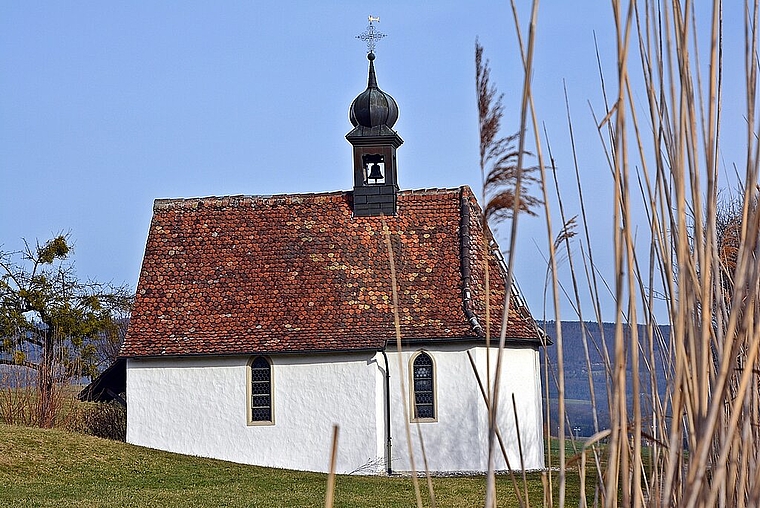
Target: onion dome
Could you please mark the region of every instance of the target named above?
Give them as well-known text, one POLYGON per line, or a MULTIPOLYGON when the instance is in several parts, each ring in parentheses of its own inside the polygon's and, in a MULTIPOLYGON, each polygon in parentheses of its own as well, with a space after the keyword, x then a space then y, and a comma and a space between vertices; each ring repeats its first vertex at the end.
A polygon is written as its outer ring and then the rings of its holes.
MULTIPOLYGON (((392 129, 398 118, 398 105, 392 97, 378 88, 374 65, 375 56, 370 44, 368 48, 369 72, 367 88, 354 99, 349 109, 349 118, 354 128, 345 136, 353 148, 353 169, 354 189, 352 195, 353 216, 358 217, 392 216, 398 213, 397 200, 398 186, 396 150, 403 142, 400 136, 392 129)), ((372 31, 371 22, 367 37, 370 43, 378 38, 378 34, 372 31)))
POLYGON ((369 63, 369 72, 367 89, 358 95, 351 104, 349 111, 349 117, 353 126, 357 129, 366 132, 367 128, 375 133, 392 134, 392 129, 398 118, 398 106, 393 97, 378 88, 374 64, 375 55, 371 51, 367 56, 369 63))

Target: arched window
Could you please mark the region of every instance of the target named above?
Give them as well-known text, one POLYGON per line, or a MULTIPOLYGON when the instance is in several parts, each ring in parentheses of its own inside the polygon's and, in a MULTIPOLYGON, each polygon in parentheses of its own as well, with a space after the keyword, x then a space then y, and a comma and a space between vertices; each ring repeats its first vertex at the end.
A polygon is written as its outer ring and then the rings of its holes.
POLYGON ((426 352, 420 352, 414 359, 412 364, 413 376, 413 395, 414 419, 436 419, 435 396, 434 364, 431 357, 426 352))
POLYGON ((270 362, 264 357, 258 356, 250 364, 250 399, 249 418, 251 423, 273 423, 272 396, 272 370, 270 362))

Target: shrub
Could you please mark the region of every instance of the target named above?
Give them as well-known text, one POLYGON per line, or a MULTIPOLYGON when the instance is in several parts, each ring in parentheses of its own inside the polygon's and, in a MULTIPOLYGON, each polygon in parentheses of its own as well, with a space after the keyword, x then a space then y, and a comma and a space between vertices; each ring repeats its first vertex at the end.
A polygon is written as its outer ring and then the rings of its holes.
POLYGON ((66 426, 69 430, 98 437, 125 442, 126 436, 126 408, 117 402, 95 402, 93 403, 82 403, 78 405, 77 409, 72 411, 66 426))

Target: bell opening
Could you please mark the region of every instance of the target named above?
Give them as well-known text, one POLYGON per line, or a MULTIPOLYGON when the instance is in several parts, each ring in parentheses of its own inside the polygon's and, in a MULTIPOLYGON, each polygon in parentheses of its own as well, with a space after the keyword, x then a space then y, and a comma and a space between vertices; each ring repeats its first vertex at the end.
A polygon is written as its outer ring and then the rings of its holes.
POLYGON ((379 154, 371 154, 363 156, 364 179, 364 183, 368 185, 381 185, 385 183, 385 165, 383 156, 379 154))

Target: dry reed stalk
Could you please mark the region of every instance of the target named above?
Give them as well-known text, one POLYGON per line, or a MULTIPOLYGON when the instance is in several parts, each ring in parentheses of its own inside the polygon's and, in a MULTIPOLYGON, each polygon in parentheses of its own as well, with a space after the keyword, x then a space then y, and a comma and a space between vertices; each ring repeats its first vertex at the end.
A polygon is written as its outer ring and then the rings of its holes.
MULTIPOLYGON (((571 235, 567 234, 563 238, 570 267, 575 305, 577 316, 581 324, 582 341, 584 350, 584 356, 588 372, 592 371, 588 342, 588 335, 583 314, 579 286, 573 261, 570 239, 576 235, 574 230, 571 235)), ((573 163, 576 175, 579 175, 579 170, 568 97, 566 85, 563 83, 568 128, 573 157, 573 163)), ((552 173, 562 224, 570 224, 566 216, 563 202, 556 175, 556 167, 550 151, 549 154, 552 173)), ((597 413, 596 397, 593 377, 590 376, 588 380, 592 409, 594 432, 599 432, 597 413)), ((579 184, 578 190, 582 212, 585 221, 585 210, 582 191, 579 184)), ((601 314, 597 308, 597 315, 601 314)), ((575 222, 575 216, 571 221, 575 222)))
POLYGON ((428 488, 428 492, 430 504, 430 508, 436 508, 436 503, 434 489, 427 460, 426 451, 420 425, 418 421, 415 424, 422 454, 425 474, 426 482, 428 488))
MULTIPOLYGON (((514 491, 518 499, 518 504, 521 506, 529 506, 529 500, 526 498, 524 502, 512 468, 509 459, 501 432, 497 425, 496 434, 502 455, 505 461, 513 486, 514 491)), ((467 351, 468 358, 473 372, 476 378, 480 392, 486 406, 487 411, 489 410, 490 406, 488 395, 484 386, 482 380, 470 351, 467 351)))
POLYGON ((332 508, 334 499, 335 475, 335 471, 337 459, 339 429, 339 425, 333 425, 333 431, 329 472, 327 482, 325 501, 325 508, 332 508))
MULTIPOLYGON (((502 102, 503 94, 498 94, 496 87, 490 83, 490 69, 488 61, 483 59, 483 47, 476 41, 475 55, 476 73, 476 90, 478 108, 480 149, 480 166, 482 186, 482 200, 484 207, 482 218, 482 263, 485 287, 485 330, 487 393, 486 398, 489 422, 495 421, 496 417, 495 407, 490 401, 495 400, 491 382, 496 378, 492 376, 491 361, 491 312, 490 263, 495 249, 488 225, 489 219, 496 221, 514 217, 519 211, 534 215, 533 209, 540 202, 528 193, 522 191, 522 186, 537 181, 531 174, 534 168, 524 168, 521 164, 525 144, 520 140, 522 132, 504 137, 500 137, 500 127, 504 111, 502 102), (514 146, 515 139, 521 144, 519 149, 514 146)), ((489 438, 489 455, 493 457, 493 434, 489 438)), ((505 327, 506 313, 502 318, 502 323, 505 327)))
MULTIPOLYGON (((573 295, 573 312, 580 322, 583 348, 588 376, 587 380, 591 399, 591 409, 595 432, 599 431, 594 380, 591 374, 593 370, 589 353, 588 340, 590 333, 587 329, 583 315, 579 287, 571 249, 571 241, 577 234, 575 230, 577 217, 567 218, 565 212, 564 204, 558 181, 556 177, 556 167, 550 145, 547 140, 547 149, 549 157, 551 173, 563 228, 554 241, 555 253, 564 243, 568 264, 569 262, 573 295)), ((565 87, 565 98, 567 117, 576 175, 579 175, 572 125, 569 110, 569 104, 565 87)), ((594 455, 597 468, 597 474, 601 475, 601 462, 597 454, 594 455)), ((579 184, 578 191, 582 210, 584 205, 582 191, 579 184)), ((575 452, 577 453, 575 440, 571 437, 571 443, 575 452)), ((601 315, 600 307, 596 307, 597 316, 601 315)), ((569 418, 565 417, 569 429, 571 427, 569 418)), ((605 354, 600 356, 608 358, 605 347, 605 354)), ((549 139, 544 128, 545 138, 549 139)), ((589 286, 593 296, 593 288, 589 286)), ((586 233, 588 238, 588 230, 586 226, 586 233)), ((598 302, 598 295, 594 300, 598 302)), ((547 413, 547 420, 551 417, 547 413)), ((597 351, 601 351, 597 345, 597 351)))
MULTIPOLYGON (((525 134, 527 130, 527 121, 528 105, 530 101, 530 69, 532 64, 535 42, 535 29, 538 12, 538 1, 534 0, 528 37, 527 52, 522 53, 525 72, 518 138, 517 158, 515 170, 517 177, 515 182, 513 206, 511 215, 510 244, 508 249, 507 278, 505 287, 512 288, 513 282, 517 228, 519 213, 522 209, 523 179, 526 167, 524 163, 525 147, 525 134)), ((493 381, 493 389, 490 394, 488 450, 488 467, 486 489, 485 508, 496 508, 495 463, 496 424, 497 421, 502 363, 511 298, 507 296, 504 303, 499 341, 499 345, 493 381)), ((541 155, 539 149, 539 166, 541 166, 541 155)), ((516 15, 515 5, 513 1, 513 9, 516 15)))
MULTIPOLYGON (((549 252, 553 306, 555 311, 556 333, 555 337, 558 354, 558 385, 559 455, 559 505, 564 507, 566 492, 566 472, 565 439, 564 362, 559 299, 560 295, 556 252, 553 240, 552 216, 548 197, 546 172, 536 112, 531 89, 531 79, 534 47, 539 1, 533 0, 530 19, 527 49, 523 43, 522 32, 515 2, 511 0, 512 12, 524 70, 523 91, 521 109, 521 133, 527 133, 527 117, 529 113, 535 139, 536 153, 541 184, 549 252)), ((516 233, 516 224, 513 224, 510 245, 510 256, 509 271, 511 276, 513 265, 514 242, 516 233)), ((549 507, 554 505, 551 475, 550 473, 547 480, 549 507)))
MULTIPOLYGON (((719 152, 722 85, 722 2, 714 0, 710 19, 706 81, 702 79, 695 7, 691 2, 642 2, 612 1, 617 48, 617 93, 602 122, 597 122, 614 181, 615 328, 613 357, 606 354, 606 339, 599 348, 609 368, 610 429, 599 432, 584 446, 580 472, 584 486, 588 445, 600 472, 601 498, 594 497, 593 505, 755 506, 760 498, 760 425, 760 250, 760 221, 756 205, 760 146, 756 118, 758 1, 746 3, 747 157, 736 262, 727 266, 717 245, 722 234, 716 221, 719 210, 719 152), (638 181, 649 228, 648 265, 642 269, 637 256, 631 168, 639 165, 638 181), (637 45, 651 129, 640 130, 629 58, 637 45), (671 330, 667 345, 656 322, 653 289, 657 283, 662 286, 671 330), (664 370, 666 386, 658 386, 657 369, 664 370), (608 441, 603 449, 595 443, 603 437, 608 441)), ((562 338, 557 330, 560 429, 559 506, 565 505, 564 404, 562 338)), ((588 257, 582 259, 596 313, 601 326, 601 307, 580 182, 577 176, 588 257)), ((548 201, 544 193, 555 314, 559 326, 559 285, 548 201)), ((547 186, 529 80, 523 83, 522 134, 528 109, 532 116, 544 192, 547 186)), ((526 76, 530 75, 532 48, 524 49, 515 2, 511 2, 526 76)), ((553 505, 551 475, 545 476, 545 505, 553 505)), ((492 483, 487 484, 486 507, 496 503, 492 483)), ((573 276, 574 308, 581 309, 577 282, 573 276)), ((560 191, 556 191, 563 224, 567 224, 560 191)), ((491 419, 497 410, 498 393, 492 394, 491 419)), ((536 10, 530 22, 533 34, 536 10)), ((584 488, 582 505, 588 505, 584 488)), ((606 102, 604 77, 600 77, 606 102)), ((569 238, 564 239, 570 257, 569 238)))
POLYGON ((516 435, 520 460, 520 465, 522 473, 523 485, 525 498, 527 502, 527 506, 529 506, 529 501, 527 477, 525 466, 521 436, 519 424, 519 416, 518 416, 516 400, 513 392, 512 395, 512 405, 515 422, 516 435))
MULTIPOLYGON (((406 402, 407 398, 403 372, 401 331, 398 310, 398 303, 397 280, 395 269, 395 264, 392 246, 390 239, 390 231, 384 216, 382 219, 384 238, 387 249, 387 252, 391 274, 392 298, 397 352, 399 379, 399 385, 404 416, 405 428, 407 443, 407 447, 411 468, 411 476, 414 488, 416 500, 418 508, 422 508, 422 501, 414 458, 409 421, 409 409, 406 402)), ((432 484, 429 473, 426 469, 426 476, 429 482, 428 485, 431 490, 431 498, 432 496, 432 484)))
MULTIPOLYGON (((544 484, 545 492, 545 506, 552 508, 553 506, 551 470, 552 472, 551 436, 551 410, 549 402, 550 398, 549 377, 550 367, 547 353, 545 351, 544 358, 544 376, 543 380, 544 386, 544 398, 546 402, 544 416, 544 426, 546 466, 549 473, 542 476, 542 480, 544 484)), ((543 342, 542 347, 547 348, 549 343, 543 342)), ((545 316, 545 312, 542 314, 545 316)))
MULTIPOLYGON (((614 205, 615 320, 614 355, 606 355, 606 339, 599 347, 609 367, 610 428, 597 433, 584 447, 580 471, 585 488, 586 452, 593 453, 600 474, 601 498, 593 498, 593 505, 616 506, 755 506, 760 498, 760 296, 760 223, 757 207, 759 150, 756 108, 759 1, 745 2, 747 150, 735 264, 727 266, 718 246, 722 233, 718 224, 720 178, 719 163, 722 82, 722 2, 714 0, 706 31, 709 41, 705 72, 700 68, 699 37, 695 4, 676 0, 662 3, 612 0, 616 41, 617 91, 598 128, 613 177, 614 205), (641 201, 649 228, 648 265, 640 266, 634 226, 637 222, 632 168, 637 166, 641 201), (661 285, 671 329, 667 345, 656 323, 653 287, 661 285), (635 98, 638 79, 643 82, 650 126, 641 130, 635 98), (628 65, 636 48, 639 53, 641 75, 633 79, 634 67, 628 65), (658 386, 657 370, 664 370, 666 386, 658 386)), ((559 506, 565 505, 564 404, 561 328, 557 329, 560 441, 559 506)), ((586 245, 583 262, 597 318, 601 322, 598 286, 580 183, 577 175, 586 245)), ((559 286, 549 206, 544 194, 555 315, 559 326, 559 286)), ((544 192, 547 187, 529 81, 523 83, 523 121, 528 109, 532 116, 544 192)), ((531 49, 524 48, 514 1, 512 5, 526 76, 530 75, 531 49)), ((551 474, 545 478, 545 505, 552 505, 551 474)), ((578 285, 573 279, 574 308, 580 309, 578 285)), ((556 190, 563 224, 568 224, 560 193, 556 190)), ((581 505, 588 506, 584 487, 581 505)), ((606 86, 602 75, 602 91, 606 101, 606 86)), ((569 238, 564 239, 570 257, 569 238)))
MULTIPOLYGON (((594 261, 584 196, 582 187, 572 120, 566 86, 563 82, 569 139, 571 146, 581 220, 587 255, 582 249, 582 263, 587 282, 587 288, 597 322, 599 326, 601 345, 594 342, 595 349, 604 362, 605 370, 611 376, 612 368, 603 325, 601 302, 594 261)), ((564 241, 570 265, 573 285, 575 306, 582 330, 582 341, 587 369, 589 390, 594 427, 594 432, 599 434, 598 411, 592 367, 589 352, 588 340, 593 338, 586 326, 582 310, 582 306, 573 264, 573 257, 570 248, 571 236, 565 236, 564 241)), ((555 185, 555 192, 563 223, 566 222, 563 203, 562 194, 559 188, 553 159, 550 155, 555 185)), ((604 480, 602 476, 602 461, 599 453, 593 453, 598 483, 602 484, 604 480)), ((609 383, 606 383, 608 407, 612 396, 609 383)), ((606 97, 603 75, 601 75, 602 93, 606 97)), ((585 486, 585 470, 581 479, 585 486)), ((597 61, 600 68, 599 55, 597 50, 597 61)), ((583 504, 587 503, 584 495, 583 504)), ((585 451, 583 457, 585 464, 585 451)))
MULTIPOLYGON (((694 6, 676 1, 654 8, 650 3, 643 18, 644 28, 638 28, 643 74, 654 128, 652 142, 663 150, 655 150, 656 181, 649 183, 648 169, 644 168, 653 245, 649 281, 658 267, 668 299, 673 360, 669 405, 653 404, 652 416, 657 434, 666 437, 667 451, 654 446, 649 476, 643 466, 639 441, 645 424, 635 389, 633 415, 628 415, 624 403, 626 377, 620 375, 620 366, 630 366, 635 384, 640 370, 638 348, 648 348, 650 364, 654 364, 654 333, 648 332, 648 346, 642 346, 633 327, 628 359, 623 353, 622 320, 617 320, 615 402, 609 455, 606 505, 616 505, 617 479, 623 504, 643 505, 645 501, 690 506, 733 506, 745 504, 752 489, 745 482, 757 474, 757 433, 748 417, 756 413, 756 389, 749 393, 749 385, 757 387, 757 338, 753 316, 757 315, 757 218, 748 207, 752 194, 745 194, 743 214, 742 262, 736 264, 731 302, 743 302, 728 306, 721 281, 721 262, 718 255, 716 226, 720 101, 720 3, 714 1, 710 23, 710 47, 706 102, 703 97, 697 57, 692 59, 689 46, 697 47, 694 6), (681 445, 683 435, 691 452, 686 454, 681 445), (666 424, 667 409, 676 417, 666 424), (746 365, 737 371, 737 361, 746 365)), ((628 224, 631 218, 626 123, 632 121, 641 161, 646 161, 633 105, 633 94, 626 59, 633 3, 629 4, 624 22, 621 1, 614 4, 618 39, 619 95, 614 107, 613 147, 617 224, 628 224), (630 114, 623 106, 624 100, 631 104, 630 114)), ((634 238, 619 229, 616 235, 616 267, 627 276, 617 278, 618 316, 623 308, 622 298, 627 298, 628 320, 636 323, 634 299, 639 291, 643 308, 645 300, 634 255, 634 238)), ((757 181, 757 160, 748 155, 748 172, 744 185, 747 190, 757 181)), ((756 48, 755 23, 748 30, 748 47, 756 48)), ((753 98, 747 117, 752 118, 755 106, 753 98)), ((752 89, 747 96, 754 96, 755 78, 750 78, 752 89)), ((747 74, 755 74, 754 59, 747 74)), ((756 142, 747 143, 756 154, 756 142)))

